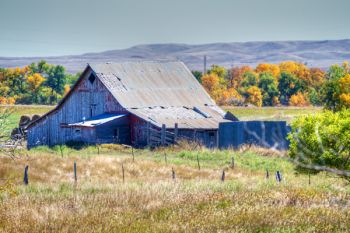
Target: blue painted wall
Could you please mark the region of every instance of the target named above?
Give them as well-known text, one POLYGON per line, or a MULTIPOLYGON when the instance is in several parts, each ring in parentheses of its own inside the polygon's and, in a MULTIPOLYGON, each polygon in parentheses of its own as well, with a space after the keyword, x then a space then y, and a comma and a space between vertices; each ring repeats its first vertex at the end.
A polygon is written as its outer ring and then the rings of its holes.
POLYGON ((279 150, 284 150, 288 149, 289 142, 286 138, 290 130, 285 121, 240 121, 236 122, 225 122, 219 124, 219 148, 238 148, 245 144, 252 144, 268 148, 273 148, 279 150))

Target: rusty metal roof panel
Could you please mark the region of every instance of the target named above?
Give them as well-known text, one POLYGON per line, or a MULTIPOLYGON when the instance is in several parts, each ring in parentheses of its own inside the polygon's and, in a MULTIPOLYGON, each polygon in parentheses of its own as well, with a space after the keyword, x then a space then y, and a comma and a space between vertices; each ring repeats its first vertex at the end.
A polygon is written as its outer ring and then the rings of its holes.
POLYGON ((149 61, 143 61, 141 62, 107 63, 99 64, 89 64, 95 73, 111 92, 124 108, 141 108, 153 106, 162 106, 167 107, 215 105, 214 101, 210 97, 188 69, 182 62, 164 61, 159 62, 149 61))

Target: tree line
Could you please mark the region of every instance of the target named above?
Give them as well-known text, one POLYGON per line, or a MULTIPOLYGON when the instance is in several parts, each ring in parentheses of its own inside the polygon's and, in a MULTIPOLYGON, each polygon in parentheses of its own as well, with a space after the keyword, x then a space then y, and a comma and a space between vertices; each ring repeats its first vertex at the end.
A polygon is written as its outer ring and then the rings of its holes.
POLYGON ((345 62, 341 65, 333 65, 326 71, 319 68, 310 68, 306 65, 302 63, 291 61, 287 61, 276 64, 261 63, 254 68, 247 66, 234 67, 230 69, 225 69, 224 67, 213 65, 204 75, 198 71, 193 71, 194 76, 200 81, 203 86, 215 101, 220 105, 245 105, 249 104, 257 106, 276 106, 280 105, 299 106, 306 106, 310 105, 319 106, 324 105, 328 108, 333 110, 340 109, 344 106, 350 107, 350 68, 348 62, 345 62))
POLYGON ((27 66, 20 68, 19 67, 13 68, 0 68, 0 104, 56 104, 70 89, 70 88, 78 78, 79 74, 74 75, 68 74, 63 66, 59 65, 52 65, 43 60, 37 63, 33 63, 27 66))
MULTIPOLYGON (((239 66, 229 69, 216 65, 212 65, 210 69, 204 74, 198 71, 193 71, 194 75, 214 100, 220 105, 244 105, 251 104, 259 107, 264 106, 276 106, 280 105, 299 106, 305 106, 310 105, 319 106, 323 105, 327 108, 333 110, 338 110, 344 107, 350 107, 350 68, 348 62, 345 62, 341 65, 333 65, 327 70, 323 70, 319 68, 310 68, 306 65, 302 63, 291 61, 286 61, 278 64, 260 63, 255 68, 248 66, 239 66)), ((58 65, 52 65, 43 60, 37 63, 33 63, 22 68, 0 68, 0 104, 55 104, 67 93, 78 78, 80 74, 72 75, 66 72, 65 67, 58 65)))

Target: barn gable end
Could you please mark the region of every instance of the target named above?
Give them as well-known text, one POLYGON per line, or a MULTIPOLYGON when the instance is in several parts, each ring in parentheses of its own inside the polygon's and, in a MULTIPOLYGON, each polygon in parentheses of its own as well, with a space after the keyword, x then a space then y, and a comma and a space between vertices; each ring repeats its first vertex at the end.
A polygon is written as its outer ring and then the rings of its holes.
POLYGON ((88 66, 72 89, 57 107, 32 124, 28 129, 28 148, 41 145, 48 145, 50 146, 58 144, 62 144, 73 139, 75 131, 71 128, 61 127, 63 126, 72 123, 78 122, 106 112, 113 113, 125 113, 127 112, 115 99, 108 90, 94 73, 90 67, 88 66), (92 83, 91 81, 91 77, 95 77, 92 83))

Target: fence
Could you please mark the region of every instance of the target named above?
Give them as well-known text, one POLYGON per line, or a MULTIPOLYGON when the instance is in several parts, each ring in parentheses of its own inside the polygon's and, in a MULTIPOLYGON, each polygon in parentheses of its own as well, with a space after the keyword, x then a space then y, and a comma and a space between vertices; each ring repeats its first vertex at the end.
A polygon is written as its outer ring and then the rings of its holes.
POLYGON ((166 130, 166 126, 164 123, 161 128, 156 127, 151 124, 148 121, 147 126, 147 145, 151 147, 164 146, 173 145, 171 144, 176 144, 176 143, 178 139, 178 125, 179 124, 175 123, 174 131, 173 132, 166 130))

